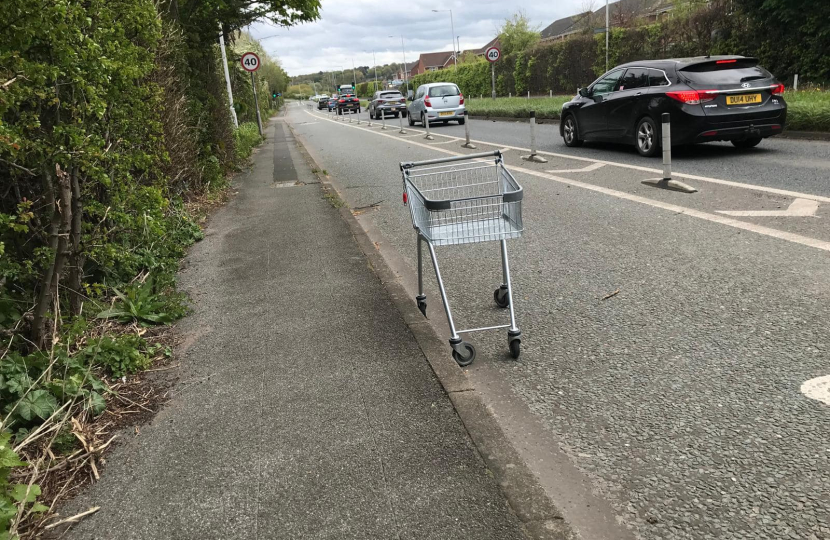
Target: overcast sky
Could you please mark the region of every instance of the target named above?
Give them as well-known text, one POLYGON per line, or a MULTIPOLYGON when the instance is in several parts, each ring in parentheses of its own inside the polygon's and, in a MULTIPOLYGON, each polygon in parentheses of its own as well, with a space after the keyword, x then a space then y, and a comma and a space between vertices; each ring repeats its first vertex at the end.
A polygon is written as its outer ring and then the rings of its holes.
POLYGON ((402 61, 401 33, 403 34, 407 62, 415 61, 420 53, 452 50, 450 16, 447 12, 433 14, 432 9, 452 9, 456 37, 460 36, 461 50, 479 48, 495 37, 497 28, 517 10, 523 9, 533 23, 541 30, 556 19, 580 12, 587 0, 555 0, 516 2, 489 0, 454 1, 422 0, 407 1, 371 0, 322 0, 321 16, 318 21, 290 28, 280 28, 264 23, 256 23, 248 29, 270 55, 279 58, 284 69, 292 76, 320 71, 345 69, 362 65, 373 66, 372 49, 378 65, 402 61))

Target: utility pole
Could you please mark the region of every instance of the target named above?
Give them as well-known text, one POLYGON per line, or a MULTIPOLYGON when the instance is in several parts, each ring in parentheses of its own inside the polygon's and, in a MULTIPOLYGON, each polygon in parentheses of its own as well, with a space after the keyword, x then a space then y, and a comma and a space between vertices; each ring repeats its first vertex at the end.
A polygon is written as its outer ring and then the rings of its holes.
POLYGON ((375 57, 375 51, 373 50, 373 58, 375 77, 375 91, 378 91, 378 84, 377 69, 377 65, 375 57))
POLYGON ((230 79, 224 42, 222 26, 220 22, 219 27, 220 32, 219 37, 219 41, 223 66, 227 89, 230 111, 235 128, 238 128, 238 120, 234 108, 232 91, 230 79))
POLYGON ((355 68, 353 59, 352 57, 353 71, 353 81, 354 85, 353 88, 356 95, 357 91, 356 75, 355 68))
MULTIPOLYGON (((403 70, 405 82, 405 85, 407 89, 406 97, 408 97, 408 93, 409 89, 408 82, 407 67, 405 55, 404 37, 401 35, 402 50, 403 56, 403 70)), ((397 36, 388 36, 390 38, 397 36)))
POLYGON ((606 0, 606 29, 605 27, 606 33, 606 49, 605 53, 606 53, 605 71, 608 72, 609 56, 609 35, 610 31, 609 24, 609 0, 606 0))
MULTIPOLYGON (((455 40, 456 36, 454 30, 453 14, 451 9, 447 10, 441 10, 433 9, 432 12, 449 12, 451 20, 451 29, 452 33, 451 38, 451 42, 453 49, 456 49, 456 42, 455 40)), ((454 68, 457 72, 457 50, 453 50, 452 54, 454 61, 454 68)))

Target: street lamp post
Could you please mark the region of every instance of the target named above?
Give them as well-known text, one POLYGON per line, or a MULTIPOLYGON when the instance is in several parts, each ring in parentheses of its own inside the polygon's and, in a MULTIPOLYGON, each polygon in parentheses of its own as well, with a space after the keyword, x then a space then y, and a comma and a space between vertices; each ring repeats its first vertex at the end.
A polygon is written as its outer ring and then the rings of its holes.
MULTIPOLYGON (((409 92, 408 82, 407 67, 405 55, 404 37, 401 35, 402 50, 403 56, 403 70, 405 82, 405 85, 407 89, 407 98, 408 96, 408 90, 409 92)), ((397 36, 388 36, 390 38, 397 36)))
POLYGON ((609 53, 609 0, 606 0, 606 26, 605 30, 606 38, 606 51, 605 49, 606 57, 606 72, 608 71, 609 53))
MULTIPOLYGON (((447 10, 439 10, 433 9, 432 12, 449 12, 451 20, 451 32, 452 30, 451 38, 451 42, 453 49, 456 49, 454 26, 452 11, 451 9, 447 10)), ((454 69, 457 70, 457 50, 453 50, 452 54, 454 59, 454 69)))
POLYGON ((355 70, 353 58, 352 57, 353 71, 353 81, 354 85, 353 88, 356 94, 357 92, 356 74, 355 70))

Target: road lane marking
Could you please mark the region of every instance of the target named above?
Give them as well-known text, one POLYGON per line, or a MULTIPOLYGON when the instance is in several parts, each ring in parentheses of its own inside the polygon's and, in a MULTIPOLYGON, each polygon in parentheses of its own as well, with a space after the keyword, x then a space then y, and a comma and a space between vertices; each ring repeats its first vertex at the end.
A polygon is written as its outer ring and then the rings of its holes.
POLYGON ((546 172, 553 173, 572 173, 587 172, 594 171, 606 165, 603 163, 592 163, 592 164, 580 169, 572 169, 550 170, 546 172))
MULTIPOLYGON (((631 201, 712 222, 774 238, 830 252, 830 242, 816 239, 748 222, 744 222, 724 216, 701 211, 663 202, 616 190, 565 178, 542 172, 521 167, 511 166, 510 171, 519 172, 600 193, 625 200, 631 201)), ((418 146, 454 156, 462 156, 466 154, 414 141, 405 141, 410 145, 418 146)), ((394 140, 400 140, 400 137, 379 132, 371 132, 377 135, 387 137, 394 140)), ((505 148, 517 149, 509 146, 505 148)))
POLYGON ((813 200, 797 198, 791 204, 787 210, 763 211, 717 211, 717 213, 740 217, 814 217, 819 207, 819 203, 813 200))
POLYGON ((830 375, 827 375, 808 380, 801 385, 800 390, 805 396, 819 401, 830 406, 830 375))

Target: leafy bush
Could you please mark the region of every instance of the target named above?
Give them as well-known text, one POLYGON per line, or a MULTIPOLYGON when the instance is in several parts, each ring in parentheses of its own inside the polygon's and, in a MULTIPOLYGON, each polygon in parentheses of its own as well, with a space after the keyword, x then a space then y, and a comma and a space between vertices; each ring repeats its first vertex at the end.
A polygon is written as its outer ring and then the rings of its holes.
POLYGON ((477 96, 473 98, 465 100, 466 107, 470 114, 476 116, 506 117, 519 118, 528 118, 530 111, 536 111, 536 118, 551 119, 558 119, 563 104, 572 98, 568 96, 555 96, 551 98, 499 98, 495 100, 488 98, 481 99, 477 96))
POLYGON ((234 132, 236 153, 237 160, 242 161, 250 156, 254 147, 258 145, 262 142, 262 138, 259 133, 258 126, 255 122, 247 122, 239 125, 239 128, 234 132))
POLYGON ((11 522, 18 514, 18 504, 24 504, 32 513, 41 513, 47 510, 47 507, 35 501, 41 494, 41 488, 36 484, 30 485, 24 484, 10 484, 9 475, 13 468, 27 466, 25 462, 21 461, 10 445, 11 433, 3 432, 0 436, 0 539, 9 540, 9 529, 11 522))
POLYGON ((105 335, 90 342, 81 352, 87 359, 90 365, 102 365, 107 367, 113 376, 120 377, 140 371, 147 368, 151 362, 151 358, 147 353, 147 342, 139 336, 134 334, 129 334, 115 337, 105 335))
POLYGON ((97 317, 103 319, 114 319, 123 323, 137 322, 143 325, 169 324, 186 314, 183 294, 172 292, 171 285, 160 285, 152 278, 148 278, 145 282, 128 286, 123 293, 118 288, 113 288, 118 300, 112 308, 99 312, 97 317))

